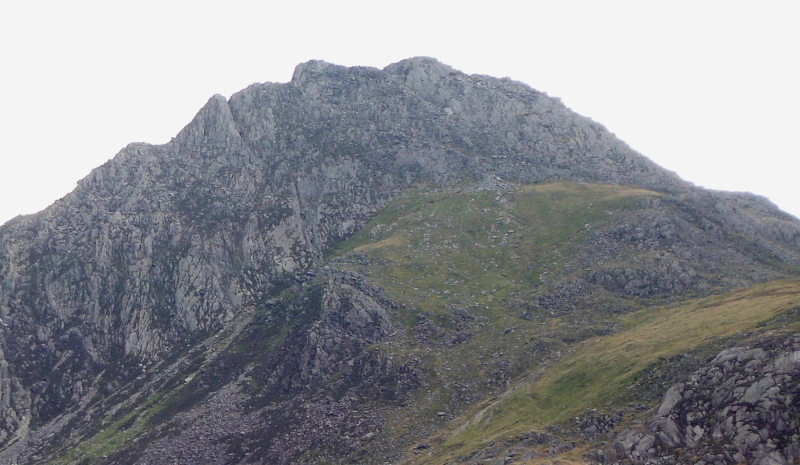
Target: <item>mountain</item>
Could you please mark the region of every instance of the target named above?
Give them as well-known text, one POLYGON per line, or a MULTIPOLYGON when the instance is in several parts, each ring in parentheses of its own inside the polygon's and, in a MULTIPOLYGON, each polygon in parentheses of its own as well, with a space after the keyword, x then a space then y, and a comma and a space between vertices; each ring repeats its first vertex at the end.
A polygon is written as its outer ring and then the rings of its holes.
POLYGON ((601 125, 570 111, 559 101, 516 81, 464 74, 429 58, 412 58, 384 68, 347 68, 315 60, 298 66, 289 84, 255 84, 228 99, 215 95, 171 142, 163 145, 131 144, 79 183, 77 189, 39 214, 15 219, 0 227, 0 463, 126 464, 169 463, 535 463, 540 460, 675 463, 791 463, 798 458, 796 389, 800 296, 800 222, 757 195, 703 190, 664 170, 614 137, 601 125), (736 386, 716 403, 716 383, 736 386), (759 405, 739 415, 742 399, 759 405), (741 355, 745 372, 727 362, 741 355), (713 427, 735 418, 730 430, 713 427), (736 347, 762 347, 757 354, 736 347))

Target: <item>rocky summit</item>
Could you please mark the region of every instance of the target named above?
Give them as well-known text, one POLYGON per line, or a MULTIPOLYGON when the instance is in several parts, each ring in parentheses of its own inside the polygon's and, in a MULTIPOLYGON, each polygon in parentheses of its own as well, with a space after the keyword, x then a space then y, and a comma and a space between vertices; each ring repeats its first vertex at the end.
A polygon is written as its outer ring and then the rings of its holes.
POLYGON ((0 464, 378 464, 579 463, 672 464, 800 464, 800 222, 757 195, 699 189, 636 152, 596 122, 572 112, 558 100, 514 80, 464 74, 430 58, 412 58, 381 69, 339 66, 315 60, 298 66, 290 83, 255 84, 227 99, 215 95, 171 142, 163 145, 131 144, 80 182, 74 191, 37 215, 16 218, 0 228, 0 464))

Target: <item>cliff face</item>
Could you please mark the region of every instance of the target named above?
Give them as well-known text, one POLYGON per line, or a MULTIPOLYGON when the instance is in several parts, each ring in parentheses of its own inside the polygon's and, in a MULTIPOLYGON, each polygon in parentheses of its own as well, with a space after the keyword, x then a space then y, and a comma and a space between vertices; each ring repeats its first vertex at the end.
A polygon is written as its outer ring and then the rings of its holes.
MULTIPOLYGON (((337 402, 350 402, 352 411, 377 385, 400 409, 407 394, 427 382, 420 358, 363 350, 396 337, 398 298, 326 261, 328 255, 402 194, 418 189, 453 192, 462 187, 501 191, 511 185, 561 181, 637 186, 662 195, 684 212, 679 218, 651 201, 647 211, 596 233, 572 267, 608 264, 577 277, 564 273, 536 298, 543 309, 575 308, 587 288, 636 297, 695 295, 794 275, 800 263, 800 224, 760 197, 698 190, 639 155, 598 124, 569 111, 559 101, 511 80, 465 75, 431 59, 415 58, 378 70, 311 62, 298 66, 290 84, 254 84, 229 99, 214 95, 187 127, 166 145, 132 144, 83 180, 75 191, 37 215, 14 219, 0 230, 0 463, 16 463, 47 453, 51 459, 92 434, 92 418, 152 406, 136 387, 166 395, 189 366, 220 374, 217 382, 186 381, 199 397, 237 408, 234 399, 250 395, 241 383, 227 392, 228 381, 254 379, 278 423, 287 422, 267 435, 275 441, 240 453, 284 461, 295 460, 310 449, 348 458, 386 419, 373 411, 340 419, 342 436, 327 440, 319 416, 335 417, 337 402), (256 368, 245 363, 248 331, 271 341, 256 368), (643 259, 624 266, 597 255, 592 247, 612 248, 643 259), (346 365, 352 376, 334 396, 331 381, 346 365), (221 349, 207 341, 227 331, 234 345, 221 349), (684 261, 656 263, 655 250, 667 250, 684 261), (710 240, 725 250, 708 258, 697 254, 710 240), (316 412, 301 420, 289 418, 300 411, 316 412), (686 263, 698 260, 706 262, 687 271, 686 263), (203 361, 192 362, 192 350, 202 353, 203 361), (278 439, 297 446, 281 451, 278 439)), ((229 427, 265 435, 262 419, 229 427)), ((400 454, 385 444, 367 450, 389 458, 400 454)), ((198 416, 189 401, 175 412, 198 416)), ((161 458, 155 445, 140 460, 161 458)), ((147 444, 158 444, 159 419, 147 444)), ((247 408, 233 415, 245 422, 247 408)))

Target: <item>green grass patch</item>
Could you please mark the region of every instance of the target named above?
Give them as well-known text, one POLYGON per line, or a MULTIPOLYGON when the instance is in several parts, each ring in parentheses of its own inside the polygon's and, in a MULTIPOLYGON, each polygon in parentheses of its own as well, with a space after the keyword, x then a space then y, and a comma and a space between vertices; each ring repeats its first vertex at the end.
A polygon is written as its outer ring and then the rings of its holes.
MULTIPOLYGON (((601 227, 614 212, 638 208, 640 198, 659 194, 636 188, 588 184, 558 183, 534 186, 519 186, 502 192, 466 189, 454 192, 429 193, 414 191, 397 199, 336 252, 339 256, 358 255, 367 259, 351 267, 386 289, 393 298, 405 304, 406 308, 431 314, 445 314, 448 308, 457 307, 486 316, 492 324, 510 311, 519 313, 509 300, 532 301, 542 283, 561 272, 564 265, 591 229, 601 227)), ((411 315, 404 315, 400 320, 408 326, 418 321, 411 315)))
POLYGON ((137 409, 123 416, 89 439, 83 441, 76 447, 70 450, 64 457, 55 460, 53 464, 64 463, 75 463, 90 464, 101 460, 122 448, 125 442, 139 434, 146 429, 149 418, 159 411, 165 397, 163 392, 150 397, 137 409))
POLYGON ((666 358, 687 352, 719 338, 727 337, 739 332, 750 331, 800 305, 800 280, 784 280, 762 284, 746 289, 685 303, 672 307, 656 307, 621 317, 625 331, 579 344, 574 352, 555 363, 534 380, 522 382, 499 398, 480 405, 453 422, 440 438, 441 443, 435 456, 409 463, 445 463, 482 447, 489 441, 512 437, 532 430, 541 430, 549 425, 562 423, 593 408, 607 411, 626 406, 631 399, 626 394, 639 373, 660 358, 666 358))

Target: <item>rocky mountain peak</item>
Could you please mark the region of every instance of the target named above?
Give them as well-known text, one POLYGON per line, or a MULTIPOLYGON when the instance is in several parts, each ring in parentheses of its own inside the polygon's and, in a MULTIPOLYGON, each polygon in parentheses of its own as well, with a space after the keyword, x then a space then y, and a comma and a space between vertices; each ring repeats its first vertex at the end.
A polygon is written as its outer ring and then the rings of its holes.
POLYGON ((420 93, 424 98, 433 100, 444 105, 449 103, 446 99, 446 93, 437 92, 438 88, 455 86, 454 80, 463 81, 467 76, 459 72, 435 59, 427 57, 415 57, 387 66, 384 71, 398 79, 410 89, 420 93))
POLYGON ((225 156, 225 162, 235 166, 246 160, 249 151, 238 130, 226 98, 218 94, 212 97, 189 124, 174 138, 172 144, 179 149, 180 153, 190 157, 197 154, 210 155, 216 157, 225 156))
POLYGON ((332 68, 342 70, 347 69, 343 66, 337 65, 326 62, 322 60, 310 60, 310 61, 296 65, 290 82, 297 86, 302 86, 303 84, 315 79, 316 76, 325 73, 325 71, 332 68))
POLYGON ((509 79, 464 74, 431 58, 417 57, 381 69, 339 66, 315 60, 297 66, 290 83, 253 84, 228 99, 215 94, 173 141, 163 145, 131 144, 82 181, 76 190, 39 215, 14 220, 0 230, 0 417, 0 463, 38 462, 84 454, 74 447, 98 431, 135 438, 107 456, 91 453, 87 463, 161 463, 185 456, 196 462, 233 463, 244 460, 291 463, 310 450, 352 461, 365 451, 394 460, 403 454, 388 436, 371 439, 392 428, 390 410, 412 409, 415 421, 396 443, 406 445, 424 431, 433 432, 443 420, 507 386, 539 357, 553 357, 577 338, 606 334, 618 326, 611 316, 647 306, 793 276, 800 265, 800 224, 755 197, 697 189, 636 152, 597 123, 570 111, 558 100, 509 79), (524 326, 529 329, 555 328, 529 357, 520 352, 509 362, 490 344, 524 326), (420 393, 479 357, 498 361, 448 381, 432 402, 420 393), (239 458, 231 462, 199 439, 212 437, 239 458), (209 411, 219 428, 197 422, 209 411), (572 326, 562 331, 554 321, 562 318, 572 326))

